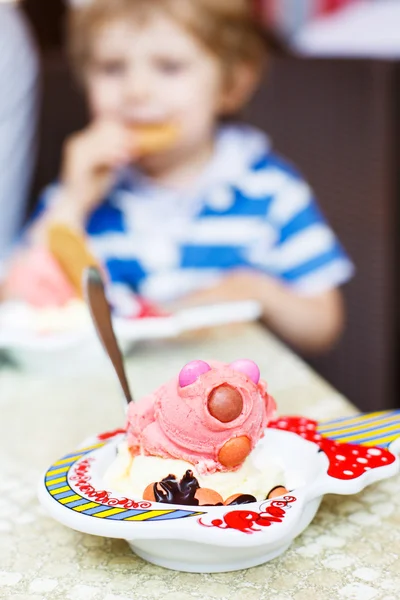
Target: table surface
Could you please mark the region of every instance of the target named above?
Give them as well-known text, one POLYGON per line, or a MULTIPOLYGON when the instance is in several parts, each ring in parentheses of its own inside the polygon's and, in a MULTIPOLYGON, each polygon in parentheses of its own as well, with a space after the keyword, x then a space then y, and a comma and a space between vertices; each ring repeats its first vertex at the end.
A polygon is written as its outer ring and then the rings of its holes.
MULTIPOLYGON (((398 600, 400 587, 400 476, 374 485, 357 495, 348 497, 326 496, 313 523, 292 545, 284 555, 265 565, 234 573, 214 574, 191 574, 169 571, 144 562, 133 554, 124 541, 100 538, 75 532, 55 522, 44 513, 36 499, 36 487, 42 471, 55 459, 70 451, 89 435, 121 426, 124 420, 120 392, 112 371, 105 360, 97 368, 96 375, 79 372, 73 377, 60 377, 55 374, 36 375, 3 368, 0 373, 0 599, 130 600, 157 599, 169 600, 210 599, 233 600, 335 600, 398 600)), ((354 407, 260 326, 251 324, 230 330, 216 330, 206 338, 139 346, 127 362, 129 376, 136 398, 140 397, 177 373, 186 362, 197 358, 229 361, 245 356, 257 361, 282 414, 302 414, 318 420, 333 418, 355 413, 354 407)))

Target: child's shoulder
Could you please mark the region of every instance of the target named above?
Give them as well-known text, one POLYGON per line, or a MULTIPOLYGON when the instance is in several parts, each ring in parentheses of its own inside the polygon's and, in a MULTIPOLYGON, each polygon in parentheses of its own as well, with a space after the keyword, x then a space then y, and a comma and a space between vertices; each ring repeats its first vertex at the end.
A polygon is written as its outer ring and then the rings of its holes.
POLYGON ((265 215, 275 207, 275 212, 282 212, 281 208, 289 203, 304 206, 313 204, 315 199, 313 191, 297 167, 274 150, 270 140, 266 134, 255 128, 245 125, 233 125, 221 132, 216 149, 216 163, 221 168, 217 180, 217 189, 222 186, 225 190, 224 197, 235 197, 235 201, 232 211, 254 213, 265 215))
POLYGON ((299 168, 287 158, 272 149, 262 156, 251 165, 251 169, 254 171, 262 171, 267 170, 274 171, 278 171, 289 180, 304 181, 304 177, 299 168))
POLYGON ((260 175, 279 177, 280 181, 304 181, 304 176, 295 164, 275 150, 268 135, 260 129, 244 124, 231 124, 223 127, 220 131, 217 139, 216 152, 216 159, 225 164, 231 173, 235 173, 237 177, 245 177, 254 173, 260 175))

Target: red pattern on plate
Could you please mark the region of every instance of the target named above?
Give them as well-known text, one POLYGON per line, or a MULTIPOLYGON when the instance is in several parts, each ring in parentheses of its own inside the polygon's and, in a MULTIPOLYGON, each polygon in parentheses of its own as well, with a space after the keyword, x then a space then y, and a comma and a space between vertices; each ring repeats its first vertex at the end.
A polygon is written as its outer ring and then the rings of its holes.
POLYGON ((296 501, 296 497, 292 496, 285 496, 282 498, 271 502, 265 509, 258 512, 246 510, 236 510, 225 514, 222 518, 212 520, 210 524, 204 523, 201 517, 199 520, 199 524, 205 527, 216 527, 220 529, 233 529, 248 534, 261 531, 260 527, 268 527, 275 523, 281 523, 285 516, 287 509, 291 508, 290 504, 296 501))
POLYGON ((138 312, 130 317, 136 319, 150 318, 165 317, 170 316, 170 313, 163 310, 140 296, 136 296, 136 300, 138 304, 138 312))
POLYGON ((145 501, 141 501, 137 502, 132 499, 124 497, 118 498, 113 497, 111 492, 104 490, 98 490, 91 484, 92 476, 90 472, 93 458, 87 458, 72 468, 69 479, 73 486, 73 488, 77 488, 85 498, 99 504, 111 507, 119 507, 127 509, 148 509, 152 506, 151 502, 145 501))
POLYGON ((315 443, 324 451, 328 458, 330 463, 328 471, 328 475, 334 478, 344 480, 349 480, 358 478, 368 470, 389 465, 396 460, 395 456, 387 450, 377 447, 367 447, 359 445, 341 443, 322 436, 317 430, 318 422, 304 417, 281 417, 269 423, 269 427, 295 433, 307 440, 315 443))
POLYGON ((111 439, 121 434, 125 434, 126 433, 126 429, 117 429, 112 431, 103 433, 98 435, 97 439, 101 441, 106 441, 111 439))

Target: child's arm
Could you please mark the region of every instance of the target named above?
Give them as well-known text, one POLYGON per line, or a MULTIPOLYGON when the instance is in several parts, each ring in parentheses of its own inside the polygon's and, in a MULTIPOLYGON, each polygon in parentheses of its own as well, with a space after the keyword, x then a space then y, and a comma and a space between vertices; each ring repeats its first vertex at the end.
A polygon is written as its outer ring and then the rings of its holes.
POLYGON ((292 345, 305 352, 314 352, 326 350, 334 343, 341 333, 344 323, 344 310, 341 293, 336 289, 311 297, 301 296, 274 278, 259 272, 238 270, 227 275, 220 283, 213 287, 196 293, 183 300, 184 305, 195 305, 226 301, 255 300, 261 303, 263 314, 263 321, 278 335, 292 345))

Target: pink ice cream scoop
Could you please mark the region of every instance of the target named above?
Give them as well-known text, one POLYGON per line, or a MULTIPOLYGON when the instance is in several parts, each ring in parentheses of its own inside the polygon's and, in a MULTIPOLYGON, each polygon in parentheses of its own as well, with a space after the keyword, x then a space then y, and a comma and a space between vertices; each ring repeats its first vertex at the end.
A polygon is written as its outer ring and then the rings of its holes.
POLYGON ((33 306, 41 308, 48 306, 61 306, 76 297, 76 293, 58 263, 47 249, 39 247, 31 249, 13 262, 9 270, 4 286, 4 294, 7 299, 22 300, 33 306))
POLYGON ((167 383, 137 404, 131 403, 128 409, 128 444, 133 454, 140 454, 185 460, 195 465, 200 474, 209 474, 218 471, 229 471, 237 469, 245 460, 261 438, 268 423, 274 417, 276 406, 274 400, 267 392, 265 382, 261 380, 258 366, 252 360, 240 360, 232 363, 193 361, 184 367, 178 377, 167 383))

